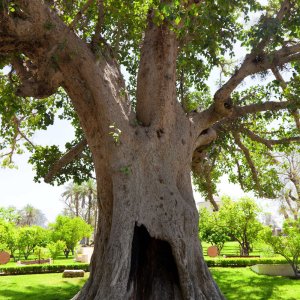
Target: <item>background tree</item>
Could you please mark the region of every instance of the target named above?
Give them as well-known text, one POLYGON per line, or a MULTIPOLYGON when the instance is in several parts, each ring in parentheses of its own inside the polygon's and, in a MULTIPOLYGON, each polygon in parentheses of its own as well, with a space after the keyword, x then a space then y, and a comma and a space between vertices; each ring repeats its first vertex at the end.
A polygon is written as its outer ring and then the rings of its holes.
POLYGON ((225 242, 230 240, 229 233, 230 235, 230 230, 224 222, 220 218, 218 212, 209 212, 206 208, 202 208, 199 213, 200 216, 199 221, 199 233, 200 239, 218 247, 219 254, 220 254, 225 243, 225 242))
POLYGON ((66 243, 64 241, 58 240, 55 242, 51 242, 47 244, 47 248, 53 260, 57 258, 66 248, 66 243))
POLYGON ((32 254, 34 250, 37 246, 45 247, 47 243, 48 239, 48 231, 45 229, 39 226, 25 226, 19 229, 18 246, 18 250, 24 257, 26 261, 31 253, 32 254))
POLYGON ((90 278, 76 299, 131 299, 152 298, 188 299, 223 298, 204 263, 198 239, 198 216, 193 197, 190 174, 201 174, 203 162, 226 161, 211 169, 216 171, 210 184, 219 179, 217 174, 229 173, 231 180, 241 182, 245 190, 255 190, 260 195, 272 195, 279 188, 271 158, 266 155, 269 149, 299 140, 298 124, 299 92, 299 2, 294 0, 272 1, 263 6, 256 1, 192 1, 188 0, 176 1, 62 1, 15 0, 1 2, 0 19, 0 44, 1 66, 9 66, 11 72, 1 78, 1 138, 2 164, 11 167, 13 155, 22 152, 24 147, 33 152, 30 162, 36 165, 36 181, 43 177, 46 181, 62 183, 72 178, 78 183, 90 178, 94 167, 96 176, 99 211, 97 234, 90 278), (56 114, 69 120, 75 127, 75 139, 67 144, 65 153, 55 145, 44 147, 34 144, 30 138, 36 129, 45 129, 54 122, 56 114), (217 91, 210 95, 207 79, 216 66, 225 71, 217 91), (264 75, 272 71, 272 80, 248 81, 249 76, 264 75), (280 79, 285 68, 289 69, 285 88, 280 79), (128 81, 126 86, 121 71, 127 70, 128 81), (234 56, 243 50, 245 58, 234 56), (257 22, 252 22, 253 16, 259 16, 257 22), (226 64, 228 57, 235 63, 226 64))
POLYGON ((271 228, 265 227, 260 234, 261 239, 268 245, 269 245, 275 254, 278 254, 283 256, 291 266, 293 270, 296 277, 300 277, 299 263, 300 249, 300 224, 299 220, 294 220, 288 219, 284 221, 283 232, 278 236, 273 236, 271 228))
POLYGON ((11 207, 6 208, 4 207, 0 207, 0 219, 6 221, 10 223, 14 223, 14 224, 18 223, 19 219, 20 219, 20 215, 16 208, 11 206, 11 207))
POLYGON ((18 231, 16 227, 16 224, 12 221, 17 221, 18 219, 18 214, 17 214, 15 209, 14 208, 10 208, 6 209, 1 207, 0 212, 0 250, 4 250, 9 251, 12 258, 16 261, 15 253, 18 248, 18 231))
POLYGON ((18 223, 16 223, 20 226, 30 226, 35 225, 45 227, 45 224, 47 220, 43 212, 29 204, 28 204, 25 206, 18 212, 20 217, 19 216, 18 223))
POLYGON ((67 259, 71 251, 74 255, 74 250, 76 246, 79 242, 81 240, 85 237, 89 237, 94 229, 82 219, 79 217, 71 218, 67 216, 58 216, 55 223, 49 224, 49 227, 52 232, 52 239, 54 242, 61 241, 65 242, 66 246, 64 253, 67 259))
POLYGON ((240 247, 240 255, 247 256, 249 255, 252 248, 253 243, 258 237, 258 233, 262 228, 262 224, 258 220, 258 214, 260 210, 254 200, 247 197, 241 198, 237 202, 232 201, 229 197, 222 197, 222 205, 219 211, 219 217, 221 221, 224 225, 229 231, 228 235, 232 239, 238 242, 240 247))
POLYGON ((283 186, 280 195, 280 201, 281 205, 280 207, 280 211, 286 219, 293 218, 296 220, 299 218, 300 206, 300 154, 299 149, 297 146, 292 152, 286 153, 277 154, 276 158, 278 162, 278 170, 283 186))
POLYGON ((96 223, 97 215, 97 194, 95 181, 92 179, 89 180, 82 183, 83 184, 69 183, 66 188, 66 189, 62 195, 63 200, 65 205, 64 214, 71 217, 79 216, 89 224, 92 225, 96 228, 97 222, 96 223))
POLYGON ((62 195, 63 200, 66 206, 66 208, 65 213, 68 215, 77 217, 80 215, 84 215, 83 210, 84 206, 84 202, 83 201, 81 205, 82 197, 82 189, 80 185, 75 183, 69 183, 66 188, 62 195))
POLYGON ((15 262, 18 258, 17 256, 16 258, 16 253, 19 248, 19 233, 18 229, 14 223, 8 223, 6 229, 6 239, 5 243, 7 247, 7 250, 9 250, 11 256, 14 260, 15 262))

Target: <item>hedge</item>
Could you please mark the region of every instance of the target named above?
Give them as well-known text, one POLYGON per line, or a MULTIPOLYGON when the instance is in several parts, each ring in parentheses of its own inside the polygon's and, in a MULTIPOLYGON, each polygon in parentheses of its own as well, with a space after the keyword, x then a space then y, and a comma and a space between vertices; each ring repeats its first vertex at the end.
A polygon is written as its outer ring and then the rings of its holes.
POLYGON ((205 258, 206 264, 207 262, 208 267, 242 267, 251 266, 257 264, 285 264, 288 262, 283 258, 279 257, 267 258, 225 258, 219 257, 221 258, 216 257, 218 258, 205 258))
MULTIPOLYGON (((89 264, 84 264, 80 263, 82 264, 62 265, 51 264, 33 265, 26 265, 22 266, 10 267, 0 266, 0 275, 17 275, 30 274, 53 273, 60 273, 67 269, 81 269, 87 272, 89 271, 89 264)), ((228 258, 219 257, 215 258, 205 258, 208 267, 242 267, 251 266, 257 264, 285 264, 288 262, 283 258, 279 257, 273 258, 228 258)))
POLYGON ((0 275, 18 275, 31 274, 52 273, 60 273, 67 269, 75 269, 73 270, 79 269, 83 270, 87 272, 89 271, 89 264, 80 264, 66 265, 46 264, 42 264, 40 265, 26 265, 22 266, 10 267, 0 266, 0 275))

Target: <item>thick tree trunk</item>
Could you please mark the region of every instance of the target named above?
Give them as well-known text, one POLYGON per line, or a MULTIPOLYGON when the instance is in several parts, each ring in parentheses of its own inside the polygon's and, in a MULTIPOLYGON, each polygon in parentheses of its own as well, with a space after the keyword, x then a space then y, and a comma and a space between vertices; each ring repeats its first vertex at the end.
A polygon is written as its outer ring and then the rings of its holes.
POLYGON ((113 158, 112 169, 108 170, 104 174, 100 167, 104 160, 94 157, 96 168, 99 172, 98 180, 99 194, 101 199, 95 248, 92 261, 90 278, 81 292, 74 299, 179 299, 222 299, 220 292, 212 278, 208 269, 203 259, 201 246, 198 237, 198 214, 193 197, 190 177, 190 173, 189 140, 187 124, 177 124, 182 130, 180 138, 171 132, 158 133, 156 129, 140 127, 135 130, 135 138, 129 147, 124 144, 115 145, 110 151, 110 158, 113 158), (179 143, 172 149, 176 139, 179 143))
POLYGON ((34 77, 18 60, 14 65, 22 82, 19 92, 21 96, 43 98, 54 93, 59 86, 63 87, 72 101, 93 157, 97 181, 99 212, 94 254, 92 259, 90 278, 75 299, 99 299, 103 300, 126 299, 223 299, 221 293, 213 280, 203 259, 201 247, 198 238, 198 215, 193 197, 190 177, 192 156, 195 149, 209 143, 217 137, 215 131, 208 128, 221 118, 227 99, 228 87, 218 93, 217 104, 200 114, 186 114, 176 98, 176 67, 179 45, 176 34, 170 29, 167 23, 159 26, 154 22, 154 12, 149 10, 148 23, 143 40, 137 83, 137 97, 136 115, 131 109, 130 101, 124 93, 125 85, 118 64, 103 47, 95 56, 90 47, 62 22, 59 16, 40 0, 18 1, 21 8, 31 18, 14 20, 8 15, 0 21, 2 37, 19 42, 13 44, 15 53, 24 52, 32 62, 34 77), (51 24, 51 29, 45 29, 45 24, 51 24))

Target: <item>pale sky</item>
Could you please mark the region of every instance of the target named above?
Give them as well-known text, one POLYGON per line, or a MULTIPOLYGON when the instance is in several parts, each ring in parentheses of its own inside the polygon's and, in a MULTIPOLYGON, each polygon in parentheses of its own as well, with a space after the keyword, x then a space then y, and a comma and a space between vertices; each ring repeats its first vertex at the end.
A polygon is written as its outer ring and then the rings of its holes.
MULTIPOLYGON (((49 222, 54 221, 56 216, 63 210, 63 204, 61 200, 61 195, 64 190, 64 186, 52 186, 43 182, 39 183, 35 183, 33 180, 35 174, 31 165, 27 163, 29 157, 27 153, 23 155, 17 155, 13 158, 19 169, 14 169, 0 168, 0 206, 8 206, 12 205, 18 208, 21 208, 27 204, 30 204, 43 211, 49 222)), ((47 145, 55 144, 60 146, 64 145, 66 141, 71 140, 73 136, 73 129, 66 121, 56 120, 55 126, 50 126, 46 133, 44 130, 36 133, 32 140, 38 144, 47 145)))

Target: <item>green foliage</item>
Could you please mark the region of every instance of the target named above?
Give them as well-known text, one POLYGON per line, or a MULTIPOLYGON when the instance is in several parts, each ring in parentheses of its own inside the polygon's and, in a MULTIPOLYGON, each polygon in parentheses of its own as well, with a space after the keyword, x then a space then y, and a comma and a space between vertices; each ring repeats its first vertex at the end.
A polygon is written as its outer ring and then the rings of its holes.
POLYGON ((22 253, 26 260, 28 258, 30 254, 34 251, 35 247, 40 246, 46 246, 49 234, 49 232, 45 229, 41 227, 37 226, 26 226, 19 229, 18 246, 20 253, 22 253))
POLYGON ((120 139, 122 131, 118 128, 117 128, 115 124, 111 125, 109 127, 111 131, 110 130, 109 135, 111 135, 116 145, 120 144, 120 139))
POLYGON ((57 258, 60 254, 61 253, 63 252, 66 247, 66 245, 65 241, 59 240, 55 241, 57 242, 51 242, 47 244, 47 248, 51 255, 51 257, 53 260, 57 258))
POLYGON ((231 230, 226 225, 220 218, 218 212, 214 212, 210 213, 206 208, 200 209, 199 226, 199 233, 200 239, 218 247, 219 253, 221 253, 223 247, 225 242, 230 240, 229 234, 231 230))
POLYGON ((49 257, 49 254, 46 248, 45 247, 37 246, 34 249, 34 255, 35 259, 41 261, 39 260, 45 259, 49 257))
POLYGON ((262 225, 257 219, 259 211, 260 211, 255 201, 247 197, 242 198, 235 202, 228 197, 222 197, 222 205, 218 213, 219 214, 219 218, 224 225, 229 231, 228 235, 232 239, 238 242, 240 246, 240 255, 249 255, 253 242, 258 238, 257 236, 258 232, 262 229, 262 225))
POLYGON ((10 207, 6 208, 4 207, 0 207, 0 220, 7 221, 7 222, 16 224, 20 218, 20 214, 19 213, 15 207, 10 207))
POLYGON ((283 230, 282 234, 278 236, 273 236, 271 228, 265 227, 263 231, 260 234, 261 239, 267 244, 269 245, 274 253, 279 254, 285 258, 286 260, 292 267, 296 276, 299 276, 299 269, 298 264, 299 266, 300 246, 300 221, 290 220, 286 220, 284 223, 283 230))
POLYGON ((240 255, 248 256, 252 248, 254 241, 256 241, 258 232, 262 229, 262 224, 256 219, 260 210, 254 200, 247 197, 242 198, 235 202, 228 197, 222 197, 221 201, 222 203, 218 212, 210 212, 206 209, 202 209, 200 212, 199 231, 200 238, 205 241, 217 246, 220 252, 221 251, 226 241, 231 240, 238 241, 240 248, 240 255))
POLYGON ((68 257, 70 251, 74 252, 75 247, 81 239, 85 237, 89 237, 93 231, 92 226, 88 224, 82 219, 78 217, 72 218, 65 216, 58 216, 55 223, 49 224, 49 227, 51 231, 51 237, 53 242, 60 241, 64 241, 66 245, 66 249, 64 249, 65 256, 68 257))

